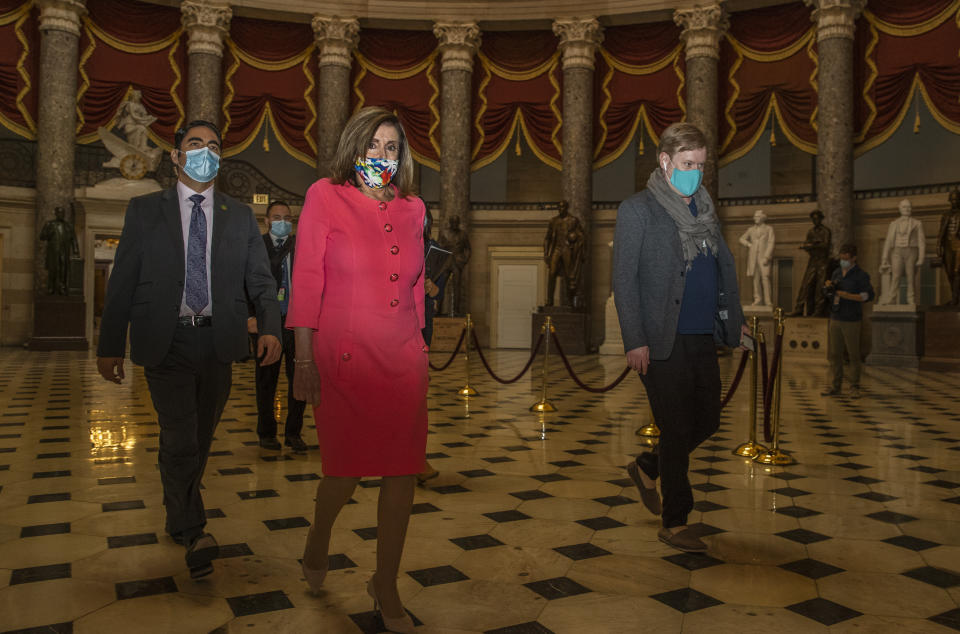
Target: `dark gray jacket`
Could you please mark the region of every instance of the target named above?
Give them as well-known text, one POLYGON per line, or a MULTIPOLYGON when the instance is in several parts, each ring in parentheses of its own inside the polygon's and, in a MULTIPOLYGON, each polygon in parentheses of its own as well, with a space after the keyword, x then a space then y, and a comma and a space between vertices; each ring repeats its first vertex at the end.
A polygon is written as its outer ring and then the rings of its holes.
MULTIPOLYGON (((616 224, 613 259, 613 291, 621 329, 625 352, 644 346, 650 347, 650 359, 663 360, 670 356, 675 338, 686 278, 686 271, 676 224, 651 192, 644 190, 625 200, 619 207, 616 224)), ((714 337, 717 343, 730 347, 738 347, 743 319, 733 256, 722 237, 719 242, 718 267, 718 308, 715 317, 714 337)))

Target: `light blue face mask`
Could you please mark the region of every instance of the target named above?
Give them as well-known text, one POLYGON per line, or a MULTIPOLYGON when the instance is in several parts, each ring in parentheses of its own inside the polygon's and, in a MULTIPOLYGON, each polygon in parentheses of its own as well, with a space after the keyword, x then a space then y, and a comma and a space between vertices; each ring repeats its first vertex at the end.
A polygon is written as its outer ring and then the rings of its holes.
POLYGON ((270 233, 277 238, 283 238, 289 235, 292 230, 292 223, 284 220, 271 221, 270 233))
POLYGON ((206 183, 211 181, 216 177, 219 166, 220 158, 217 154, 206 147, 185 151, 186 160, 182 169, 187 176, 198 183, 206 183))
POLYGON ((852 261, 845 259, 840 259, 839 263, 840 263, 841 268, 844 270, 848 270, 852 265, 852 261))
POLYGON ((670 179, 671 183, 683 197, 690 197, 699 189, 702 179, 702 171, 698 169, 684 170, 679 170, 675 166, 670 179))

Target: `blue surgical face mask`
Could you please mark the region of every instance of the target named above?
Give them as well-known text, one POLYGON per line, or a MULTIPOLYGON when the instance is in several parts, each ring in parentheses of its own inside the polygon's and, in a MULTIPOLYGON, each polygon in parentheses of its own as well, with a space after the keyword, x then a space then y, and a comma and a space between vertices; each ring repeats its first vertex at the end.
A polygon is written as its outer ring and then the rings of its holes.
POLYGON ((671 175, 670 181, 674 188, 684 197, 690 197, 696 192, 700 185, 702 180, 702 171, 698 169, 686 170, 681 170, 675 167, 671 175))
POLYGON ((289 235, 292 230, 292 223, 284 220, 271 221, 270 233, 277 238, 283 238, 289 235))
POLYGON ((219 155, 212 151, 206 147, 185 151, 186 160, 182 169, 187 176, 198 183, 206 183, 212 181, 216 176, 218 171, 220 159, 219 155))
POLYGON ((852 261, 845 259, 840 259, 839 263, 842 269, 845 270, 849 269, 852 265, 852 261))

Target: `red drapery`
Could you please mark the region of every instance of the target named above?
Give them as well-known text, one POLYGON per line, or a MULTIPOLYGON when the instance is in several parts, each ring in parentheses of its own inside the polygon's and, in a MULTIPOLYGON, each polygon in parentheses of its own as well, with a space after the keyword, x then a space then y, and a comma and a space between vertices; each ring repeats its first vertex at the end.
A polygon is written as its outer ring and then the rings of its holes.
POLYGON ((141 91, 143 106, 158 120, 150 126, 150 137, 160 147, 171 148, 174 132, 184 120, 186 52, 180 26, 180 14, 176 8, 150 4, 115 0, 87 0, 88 15, 84 17, 79 49, 77 112, 77 139, 81 144, 98 141, 97 128, 113 128, 118 110, 131 89, 141 91))
POLYGON ((718 144, 721 164, 726 164, 746 154, 760 139, 772 115, 789 141, 804 151, 817 153, 817 138, 813 118, 818 100, 814 81, 816 69, 815 42, 815 27, 811 20, 811 9, 800 2, 731 14, 730 29, 721 44, 719 69, 720 77, 719 87, 718 144))
MULTIPOLYGON (((472 148, 472 169, 477 169, 492 162, 501 155, 515 135, 522 134, 528 146, 541 160, 558 169, 561 165, 561 101, 559 59, 557 52, 557 39, 550 31, 485 32, 478 55, 473 76, 474 86, 472 148)), ((514 151, 523 152, 518 137, 514 151)))
MULTIPOLYGON (((916 92, 922 98, 936 120, 950 131, 960 135, 960 103, 957 87, 960 81, 960 0, 941 0, 924 3, 906 3, 883 0, 871 2, 858 24, 855 55, 857 96, 855 112, 858 135, 856 153, 861 154, 887 140, 903 124, 916 92)), ((917 130, 921 123, 918 113, 910 123, 917 130)))
POLYGON ((268 125, 284 150, 300 160, 312 165, 316 158, 315 56, 312 29, 307 25, 234 17, 231 22, 231 31, 224 50, 224 91, 223 118, 224 156, 233 156, 243 151, 263 133, 262 148, 272 151, 264 126, 268 125))
POLYGON ((437 41, 433 33, 426 31, 410 31, 365 29, 361 31, 352 74, 352 104, 354 111, 365 106, 381 106, 395 112, 403 125, 412 153, 418 161, 439 170, 439 71, 435 53, 437 41))
MULTIPOLYGON (((681 97, 684 83, 683 74, 682 47, 679 41, 679 28, 671 22, 607 28, 605 32, 603 46, 597 58, 594 101, 596 110, 594 133, 595 143, 595 167, 606 165, 620 156, 634 138, 641 123, 656 144, 660 134, 667 126, 683 118, 683 103, 681 97)), ((641 130, 639 151, 644 151, 641 130)))
POLYGON ((39 41, 35 12, 31 12, 31 2, 20 0, 0 0, 0 124, 19 135, 32 140, 36 135, 37 101, 36 79, 38 75, 39 41))

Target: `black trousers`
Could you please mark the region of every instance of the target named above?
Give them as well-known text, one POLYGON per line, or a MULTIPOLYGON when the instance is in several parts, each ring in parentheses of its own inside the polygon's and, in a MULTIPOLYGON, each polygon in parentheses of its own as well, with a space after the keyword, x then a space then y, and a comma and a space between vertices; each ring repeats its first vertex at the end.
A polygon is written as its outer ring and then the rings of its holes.
POLYGON ((660 478, 663 504, 662 522, 665 528, 686 525, 688 515, 693 508, 693 497, 688 475, 690 453, 717 431, 719 425, 721 392, 721 385, 715 345, 712 335, 682 335, 678 334, 669 359, 651 361, 646 375, 640 375, 647 392, 655 420, 660 430, 659 443, 652 453, 640 455, 636 462, 650 478, 660 478))
POLYGON ((231 388, 232 364, 220 361, 215 354, 212 328, 177 326, 170 349, 160 365, 144 369, 154 407, 157 412, 160 429, 160 441, 158 461, 167 516, 166 529, 170 535, 184 539, 185 544, 203 532, 206 520, 200 487, 215 429, 221 416, 231 388))
MULTIPOLYGON (((258 413, 257 434, 262 438, 274 438, 277 433, 277 423, 274 411, 274 402, 282 362, 285 367, 286 376, 288 381, 287 400, 288 405, 285 432, 286 437, 300 437, 306 402, 295 399, 293 395, 293 387, 295 344, 294 332, 283 327, 282 332, 282 360, 268 366, 262 366, 256 361, 255 372, 256 394, 258 413)), ((254 335, 254 347, 256 342, 254 335)))

